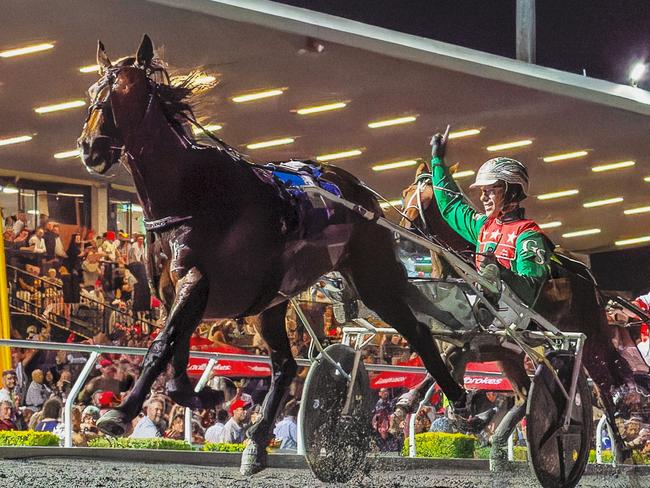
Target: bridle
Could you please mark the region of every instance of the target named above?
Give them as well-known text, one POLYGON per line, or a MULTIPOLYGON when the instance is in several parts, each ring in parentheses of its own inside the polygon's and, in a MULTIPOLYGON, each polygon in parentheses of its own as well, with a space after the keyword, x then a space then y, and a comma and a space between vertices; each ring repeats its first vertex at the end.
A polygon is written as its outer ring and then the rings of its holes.
POLYGON ((416 190, 407 201, 404 201, 402 212, 402 214, 406 220, 410 221, 412 225, 422 232, 422 230, 410 219, 406 217, 406 213, 409 209, 413 208, 417 209, 419 215, 422 223, 426 228, 426 222, 424 214, 424 209, 422 204, 421 193, 429 183, 430 184, 432 176, 430 173, 424 173, 424 172, 417 176, 412 186, 415 186, 416 190))

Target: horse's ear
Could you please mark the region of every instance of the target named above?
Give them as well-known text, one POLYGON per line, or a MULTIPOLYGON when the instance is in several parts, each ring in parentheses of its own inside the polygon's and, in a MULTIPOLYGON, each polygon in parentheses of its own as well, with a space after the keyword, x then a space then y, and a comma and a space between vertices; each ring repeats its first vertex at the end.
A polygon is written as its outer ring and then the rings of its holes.
POLYGON ((139 47, 136 56, 136 60, 139 66, 145 67, 150 65, 153 58, 154 54, 153 44, 149 36, 145 34, 139 47))
POLYGON ((105 50, 105 48, 102 42, 98 40, 97 53, 96 60, 97 58, 97 64, 99 67, 100 74, 103 74, 104 71, 112 67, 112 64, 105 50))
POLYGON ((455 174, 458 170, 460 166, 460 163, 456 163, 450 167, 449 168, 449 172, 451 175, 455 174))

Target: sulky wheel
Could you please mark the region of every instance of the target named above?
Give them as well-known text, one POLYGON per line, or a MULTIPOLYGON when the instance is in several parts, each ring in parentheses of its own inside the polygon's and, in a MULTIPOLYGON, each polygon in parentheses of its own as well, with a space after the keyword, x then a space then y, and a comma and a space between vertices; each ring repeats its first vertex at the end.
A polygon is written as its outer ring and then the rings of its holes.
MULTIPOLYGON (((300 413, 303 443, 307 462, 315 476, 323 482, 346 482, 366 467, 366 455, 370 448, 371 418, 373 405, 368 375, 361 360, 358 365, 349 416, 342 417, 341 413, 346 400, 348 383, 329 362, 319 355, 309 370, 304 387, 300 413)), ((350 375, 353 368, 355 351, 349 347, 341 344, 335 344, 325 350, 350 375)))
MULTIPOLYGON (((588 460, 593 428, 592 423, 592 396, 584 373, 581 369, 579 374, 571 420, 567 432, 562 429, 562 419, 567 401, 549 368, 544 364, 540 364, 535 374, 528 398, 526 417, 526 433, 530 464, 532 469, 542 486, 546 488, 574 488, 584 473, 588 460)), ((574 356, 568 353, 552 352, 547 357, 555 369, 565 389, 569 393, 574 356)))

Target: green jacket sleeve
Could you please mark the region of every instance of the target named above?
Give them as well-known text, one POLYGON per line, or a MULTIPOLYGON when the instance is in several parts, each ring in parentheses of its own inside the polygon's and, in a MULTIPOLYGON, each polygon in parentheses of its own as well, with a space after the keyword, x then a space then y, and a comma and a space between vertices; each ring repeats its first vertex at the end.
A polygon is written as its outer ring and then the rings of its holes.
POLYGON ((432 180, 435 198, 441 214, 445 220, 458 234, 471 243, 475 245, 478 243, 479 233, 487 217, 483 214, 479 214, 477 211, 464 201, 460 190, 451 176, 445 165, 437 158, 433 158, 431 162, 432 172, 432 180))

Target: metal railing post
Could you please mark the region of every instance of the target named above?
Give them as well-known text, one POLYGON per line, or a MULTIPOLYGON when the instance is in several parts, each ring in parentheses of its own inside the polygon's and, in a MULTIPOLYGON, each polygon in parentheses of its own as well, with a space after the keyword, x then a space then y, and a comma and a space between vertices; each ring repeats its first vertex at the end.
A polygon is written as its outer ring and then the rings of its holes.
MULTIPOLYGON (((217 358, 210 358, 194 389, 195 394, 199 392, 204 388, 208 381, 212 370, 217 361, 217 358)), ((186 406, 184 413, 184 437, 186 442, 190 445, 192 445, 192 409, 186 406)))
POLYGON ((94 366, 99 353, 97 352, 92 352, 89 357, 77 380, 72 387, 65 403, 64 420, 65 435, 64 442, 64 447, 72 447, 72 410, 74 402, 94 366))
POLYGON ((418 407, 411 415, 409 422, 409 457, 413 458, 416 457, 415 428, 415 423, 417 416, 419 412, 430 399, 435 389, 436 383, 434 382, 426 392, 423 398, 418 407))

